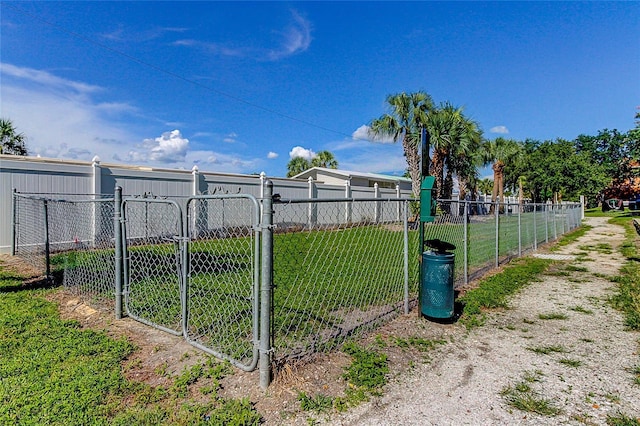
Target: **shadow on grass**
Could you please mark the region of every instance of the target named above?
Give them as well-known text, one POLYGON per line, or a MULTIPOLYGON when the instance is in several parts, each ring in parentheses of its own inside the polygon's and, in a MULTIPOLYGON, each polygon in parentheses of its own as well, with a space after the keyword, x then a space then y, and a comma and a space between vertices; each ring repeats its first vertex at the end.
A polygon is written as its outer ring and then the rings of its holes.
POLYGON ((44 290, 59 287, 62 280, 62 275, 63 271, 54 271, 50 277, 43 276, 26 279, 22 276, 14 275, 2 275, 3 280, 18 282, 11 284, 0 284, 0 293, 14 293, 23 291, 38 290, 44 290))

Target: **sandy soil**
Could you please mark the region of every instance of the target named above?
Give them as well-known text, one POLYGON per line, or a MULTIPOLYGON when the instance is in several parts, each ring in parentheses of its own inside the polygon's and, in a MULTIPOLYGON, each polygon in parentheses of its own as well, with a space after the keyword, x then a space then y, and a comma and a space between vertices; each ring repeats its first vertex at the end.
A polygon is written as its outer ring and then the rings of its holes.
MULTIPOLYGON (((606 424, 606 416, 622 414, 640 418, 640 385, 634 384, 634 375, 630 370, 640 365, 639 333, 625 331, 622 316, 605 302, 612 293, 614 284, 607 278, 616 275, 624 258, 615 250, 623 240, 623 229, 606 223, 606 218, 588 218, 587 223, 593 227, 583 238, 553 254, 561 258, 552 269, 560 273, 544 275, 541 281, 530 285, 511 301, 511 309, 492 313, 485 325, 469 332, 460 324, 439 324, 425 320, 415 312, 400 317, 364 338, 362 344, 382 346, 389 358, 390 380, 383 394, 345 413, 325 413, 301 412, 296 398, 299 392, 337 396, 343 394, 347 385, 341 376, 350 361, 346 355, 339 353, 319 355, 305 364, 284 366, 266 393, 258 389, 258 372, 246 373, 238 371, 224 380, 222 395, 229 397, 250 397, 267 425, 304 425, 311 424, 358 425, 505 425, 606 424), (536 380, 528 383, 538 398, 546 398, 562 411, 556 416, 542 416, 517 410, 508 405, 501 393, 504 389, 526 381, 527 376, 536 380), (400 347, 395 339, 410 337, 447 341, 428 353, 400 347), (539 354, 530 349, 561 346, 566 352, 539 354), (564 314, 566 319, 539 319, 544 314, 564 314), (566 272, 567 265, 573 265, 577 271, 566 272)), ((150 328, 129 319, 115 320, 112 309, 91 307, 75 296, 57 290, 49 296, 59 304, 62 317, 78 319, 84 327, 103 330, 115 337, 125 336, 139 347, 124 367, 128 377, 155 385, 169 385, 172 374, 178 374, 186 367, 202 360, 205 355, 181 339, 150 328)), ((0 260, 5 265, 16 262, 4 257, 0 260)))

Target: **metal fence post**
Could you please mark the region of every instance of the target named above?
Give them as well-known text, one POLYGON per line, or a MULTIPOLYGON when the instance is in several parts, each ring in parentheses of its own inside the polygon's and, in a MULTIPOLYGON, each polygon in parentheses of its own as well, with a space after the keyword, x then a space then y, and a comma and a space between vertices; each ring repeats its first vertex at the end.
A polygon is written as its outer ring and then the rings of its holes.
POLYGON ((518 256, 521 257, 522 255, 522 235, 521 216, 521 210, 522 209, 518 208, 518 256))
POLYGON ((548 208, 548 204, 544 204, 545 222, 545 242, 548 243, 549 241, 549 232, 548 227, 549 227, 548 208))
POLYGON ((260 307, 260 321, 259 368, 260 386, 264 391, 269 386, 271 379, 271 309, 273 267, 273 207, 272 203, 273 191, 273 184, 269 179, 265 183, 266 188, 265 196, 262 200, 263 209, 261 223, 262 237, 261 270, 260 307))
POLYGON ((408 228, 408 201, 402 202, 403 206, 403 246, 404 254, 403 259, 404 265, 404 313, 407 314, 409 313, 409 259, 408 228))
POLYGON ((556 224, 557 218, 557 208, 555 204, 553 206, 552 204, 553 223, 554 235, 554 239, 555 241, 558 237, 557 232, 557 222, 556 224))
POLYGON ((498 267, 499 265, 499 217, 500 205, 499 201, 496 201, 494 210, 495 216, 495 266, 498 267))
POLYGON ((345 206, 345 223, 351 223, 352 219, 352 203, 350 200, 352 195, 350 179, 346 179, 348 180, 345 180, 345 198, 349 201, 346 201, 345 206))
POLYGON ((48 201, 44 199, 43 203, 44 215, 44 225, 45 247, 45 260, 46 276, 47 280, 51 280, 50 261, 50 247, 49 232, 48 209, 48 201))
MULTIPOLYGON (((375 202, 374 213, 374 223, 376 223, 380 222, 380 204, 379 202, 375 202)), ((378 182, 374 183, 374 198, 379 198, 380 196, 379 187, 378 182)))
POLYGON ((13 188, 12 198, 12 202, 11 235, 11 255, 15 257, 16 249, 16 228, 17 224, 16 220, 17 206, 17 192, 16 188, 13 188))
POLYGON ((464 221, 463 236, 464 256, 463 254, 464 262, 464 279, 465 285, 468 285, 468 250, 469 246, 468 239, 469 215, 470 205, 470 201, 463 201, 464 210, 463 217, 464 221))
POLYGON ((116 185, 114 193, 114 225, 115 265, 115 313, 116 319, 122 319, 122 314, 123 281, 123 247, 121 222, 122 216, 122 188, 116 185))
POLYGON ((537 206, 534 202, 533 207, 533 233, 534 237, 533 246, 534 251, 537 251, 537 233, 536 214, 537 206))

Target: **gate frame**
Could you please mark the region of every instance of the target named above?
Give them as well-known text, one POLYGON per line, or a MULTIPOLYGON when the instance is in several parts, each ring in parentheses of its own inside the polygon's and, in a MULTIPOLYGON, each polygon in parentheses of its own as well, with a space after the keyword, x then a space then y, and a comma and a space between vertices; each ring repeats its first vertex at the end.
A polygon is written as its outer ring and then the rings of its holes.
POLYGON ((193 346, 220 359, 228 360, 233 365, 244 371, 253 371, 258 364, 260 353, 259 349, 260 345, 260 301, 259 297, 260 287, 260 253, 261 235, 260 214, 261 210, 259 201, 251 194, 220 194, 218 195, 204 195, 188 197, 186 204, 186 221, 183 221, 183 233, 185 242, 182 251, 184 289, 183 296, 183 332, 185 340, 193 346), (190 234, 192 223, 196 218, 191 216, 192 212, 191 206, 193 201, 200 200, 226 200, 239 200, 244 199, 250 201, 253 208, 251 225, 253 241, 253 271, 252 294, 252 342, 253 346, 251 362, 246 364, 234 359, 228 355, 206 346, 194 340, 190 339, 188 331, 189 296, 191 262, 189 249, 192 240, 190 234))
MULTIPOLYGON (((116 286, 116 306, 118 306, 117 299, 124 300, 120 307, 124 306, 124 310, 129 317, 141 323, 163 331, 173 335, 180 336, 184 335, 184 314, 183 310, 184 302, 184 271, 182 255, 183 235, 183 213, 179 204, 172 200, 164 199, 133 197, 126 197, 121 199, 120 215, 121 229, 120 235, 122 246, 122 275, 123 281, 119 293, 117 283, 116 286), (179 246, 175 253, 180 262, 176 270, 176 275, 178 279, 178 290, 180 298, 181 314, 180 322, 181 326, 181 330, 177 331, 140 317, 130 312, 128 308, 130 281, 129 266, 129 254, 127 240, 127 221, 126 208, 127 202, 151 203, 171 205, 176 209, 179 222, 176 231, 177 235, 174 235, 173 242, 179 246)), ((118 272, 116 271, 116 279, 118 279, 118 272)), ((118 210, 116 209, 116 218, 118 215, 118 210)), ((118 316, 118 312, 116 312, 116 317, 118 316)))

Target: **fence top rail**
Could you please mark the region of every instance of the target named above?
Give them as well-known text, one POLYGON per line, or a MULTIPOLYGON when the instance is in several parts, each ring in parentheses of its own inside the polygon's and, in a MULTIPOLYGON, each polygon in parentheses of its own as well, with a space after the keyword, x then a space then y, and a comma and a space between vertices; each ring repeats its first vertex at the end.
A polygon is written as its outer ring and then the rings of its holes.
POLYGON ((385 197, 383 198, 369 197, 367 198, 314 198, 292 199, 284 199, 274 198, 274 204, 301 204, 316 203, 357 202, 402 202, 417 201, 419 200, 408 198, 385 197))
POLYGON ((66 202, 75 203, 93 203, 98 201, 111 202, 115 201, 113 195, 93 194, 71 194, 49 193, 25 193, 13 192, 14 197, 42 201, 66 202), (63 196, 74 197, 100 197, 95 199, 87 198, 78 199, 66 198, 58 198, 63 196), (58 196, 55 198, 52 196, 58 196))

